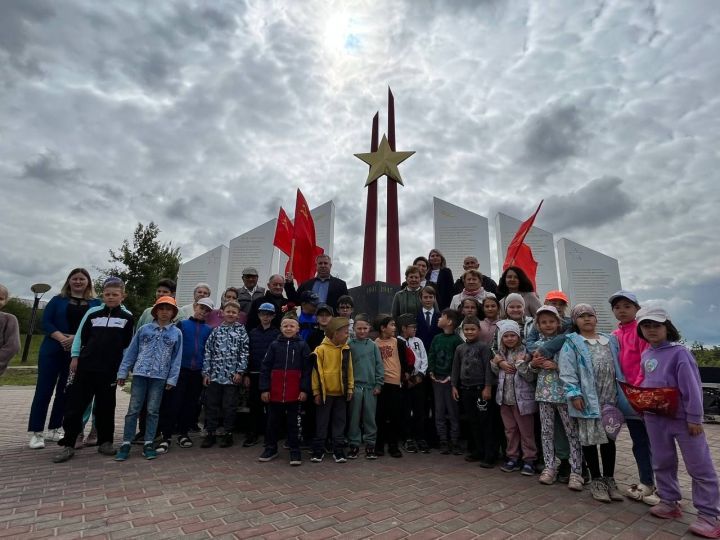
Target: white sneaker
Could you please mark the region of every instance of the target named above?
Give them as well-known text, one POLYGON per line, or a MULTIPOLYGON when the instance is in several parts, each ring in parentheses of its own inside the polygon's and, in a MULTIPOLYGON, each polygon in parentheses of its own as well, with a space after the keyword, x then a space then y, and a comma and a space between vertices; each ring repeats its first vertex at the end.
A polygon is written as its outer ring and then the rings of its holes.
POLYGON ((64 432, 62 428, 56 428, 58 429, 49 430, 46 438, 51 441, 58 441, 64 437, 64 432))
POLYGON ((40 449, 45 448, 45 443, 44 438, 42 432, 34 432, 30 439, 29 448, 34 449, 40 449))

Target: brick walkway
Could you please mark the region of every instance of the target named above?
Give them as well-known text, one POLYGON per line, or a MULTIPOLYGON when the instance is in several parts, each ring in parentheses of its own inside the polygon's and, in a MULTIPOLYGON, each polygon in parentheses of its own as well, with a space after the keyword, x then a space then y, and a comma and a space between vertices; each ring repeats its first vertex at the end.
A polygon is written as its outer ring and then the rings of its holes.
MULTIPOLYGON (((89 449, 80 451, 72 461, 57 466, 50 462, 55 446, 35 451, 26 448, 26 423, 33 389, 28 387, 1 387, 0 406, 4 420, 0 425, 0 479, 0 537, 37 538, 45 536, 111 538, 210 538, 333 538, 405 538, 628 538, 681 538, 694 517, 690 503, 682 521, 666 522, 650 517, 644 504, 627 501, 605 505, 593 501, 588 492, 572 493, 564 485, 542 486, 535 479, 479 468, 456 456, 406 455, 402 459, 382 458, 373 463, 362 459, 344 464, 305 462, 301 468, 290 468, 284 452, 278 460, 263 465, 256 461, 260 448, 171 449, 171 453, 151 462, 142 459, 135 447, 129 461, 120 464, 89 449)), ((634 478, 635 469, 625 432, 619 442, 617 480, 622 484, 634 478)), ((118 393, 117 430, 129 401, 126 393, 118 393)), ((720 426, 706 426, 713 449, 720 443, 720 426)), ((686 475, 682 479, 685 492, 690 487, 686 475)), ((716 465, 720 462, 720 452, 715 451, 716 465)))

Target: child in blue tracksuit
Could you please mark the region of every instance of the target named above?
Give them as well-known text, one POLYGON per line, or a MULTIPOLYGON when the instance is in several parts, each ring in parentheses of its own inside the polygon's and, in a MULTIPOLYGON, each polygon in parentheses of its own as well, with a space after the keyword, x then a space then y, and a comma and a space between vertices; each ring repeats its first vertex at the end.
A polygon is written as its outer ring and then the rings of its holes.
POLYGON ((125 419, 123 442, 115 457, 115 461, 124 461, 128 458, 140 411, 147 400, 147 416, 143 448, 143 455, 148 459, 157 458, 157 453, 153 445, 159 420, 159 412, 164 390, 175 386, 179 375, 183 345, 182 333, 172 322, 178 311, 174 297, 166 296, 158 299, 152 309, 153 322, 142 326, 134 337, 124 356, 117 374, 117 384, 123 387, 131 369, 133 373, 130 404, 125 419))
POLYGON ((183 338, 181 366, 176 386, 165 393, 161 407, 159 428, 162 434, 163 440, 158 445, 156 449, 158 453, 165 453, 169 451, 171 438, 175 429, 178 434, 177 444, 182 448, 188 448, 193 446, 193 442, 189 435, 190 428, 196 423, 197 410, 203 386, 202 371, 204 361, 205 345, 213 329, 205 322, 206 317, 214 308, 213 302, 208 298, 201 298, 193 304, 193 315, 187 319, 179 321, 175 324, 182 334, 183 338))

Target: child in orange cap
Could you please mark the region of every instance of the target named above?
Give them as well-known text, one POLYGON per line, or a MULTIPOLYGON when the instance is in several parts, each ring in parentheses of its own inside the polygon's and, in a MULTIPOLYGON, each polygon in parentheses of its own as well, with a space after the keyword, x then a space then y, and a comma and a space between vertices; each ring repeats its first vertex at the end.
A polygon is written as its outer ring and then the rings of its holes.
POLYGON ((123 442, 115 457, 115 461, 123 461, 128 458, 140 411, 147 399, 147 417, 143 449, 143 456, 147 459, 154 459, 158 455, 153 446, 158 424, 160 406, 164 390, 175 386, 179 375, 182 356, 182 333, 172 322, 178 312, 175 298, 168 296, 163 296, 158 299, 152 309, 153 322, 142 326, 135 335, 124 355, 117 376, 117 384, 123 387, 131 369, 133 374, 130 403, 125 419, 123 442))

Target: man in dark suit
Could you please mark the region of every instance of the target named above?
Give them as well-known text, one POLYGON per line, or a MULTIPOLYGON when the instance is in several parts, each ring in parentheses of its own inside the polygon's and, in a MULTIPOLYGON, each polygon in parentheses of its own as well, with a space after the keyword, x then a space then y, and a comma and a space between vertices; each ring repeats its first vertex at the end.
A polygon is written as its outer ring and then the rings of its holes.
POLYGON ((428 352, 434 336, 441 332, 438 326, 438 321, 440 317, 440 312, 436 303, 435 289, 430 284, 421 289, 421 308, 417 315, 417 324, 416 337, 420 339, 425 347, 428 352))
POLYGON ((320 303, 328 304, 333 310, 337 310, 337 304, 340 297, 348 294, 348 290, 346 282, 338 278, 331 275, 332 262, 330 257, 325 254, 317 255, 316 262, 316 277, 310 279, 301 284, 296 291, 291 273, 286 274, 285 289, 285 293, 289 300, 299 305, 300 295, 305 291, 310 291, 316 293, 320 299, 320 303))

